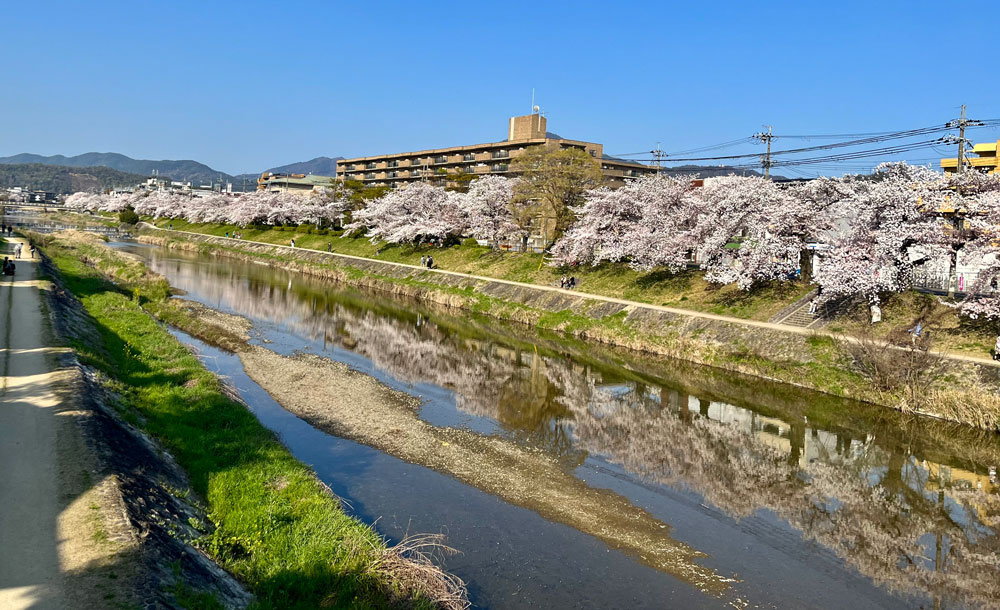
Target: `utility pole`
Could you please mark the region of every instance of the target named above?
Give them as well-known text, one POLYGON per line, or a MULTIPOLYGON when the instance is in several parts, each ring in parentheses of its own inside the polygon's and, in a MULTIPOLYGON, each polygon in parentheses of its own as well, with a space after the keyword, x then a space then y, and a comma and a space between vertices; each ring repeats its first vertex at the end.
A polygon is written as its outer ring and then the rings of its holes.
POLYGON ((966 105, 962 104, 961 109, 960 118, 958 122, 959 134, 957 164, 957 173, 964 173, 965 136, 965 130, 967 125, 966 112, 966 105))
POLYGON ((660 142, 657 142, 656 148, 649 153, 655 158, 656 174, 657 176, 661 175, 662 170, 661 167, 662 159, 668 156, 660 147, 660 142))
POLYGON ((766 179, 770 177, 771 159, 771 143, 773 138, 771 125, 765 125, 767 132, 759 132, 751 136, 758 141, 766 144, 766 152, 762 157, 761 161, 764 177, 766 179))

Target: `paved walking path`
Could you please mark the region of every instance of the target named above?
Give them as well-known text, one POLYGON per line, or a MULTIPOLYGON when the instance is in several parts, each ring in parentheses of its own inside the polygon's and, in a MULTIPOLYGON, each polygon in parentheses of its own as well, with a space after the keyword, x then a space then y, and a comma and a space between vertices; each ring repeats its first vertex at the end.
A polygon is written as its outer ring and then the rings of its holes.
POLYGON ((29 247, 22 238, 8 238, 8 244, 23 243, 23 258, 16 261, 15 277, 0 276, 0 502, 0 609, 9 610, 30 608, 34 610, 69 608, 61 584, 57 524, 60 509, 56 409, 59 402, 53 390, 54 350, 48 343, 40 292, 36 285, 36 260, 27 260, 29 247))
MULTIPOLYGON (((845 342, 858 343, 858 339, 854 337, 822 330, 769 322, 765 322, 669 307, 589 293, 579 290, 569 290, 552 286, 519 282, 440 269, 429 270, 424 266, 386 261, 359 256, 286 246, 272 243, 222 237, 196 232, 161 228, 149 223, 144 222, 139 224, 161 231, 226 240, 236 243, 245 243, 280 248, 291 251, 300 250, 326 255, 332 257, 379 263, 393 266, 467 278, 577 296, 634 307, 662 311, 684 316, 721 321, 752 327, 765 328, 803 335, 825 335, 845 342)), ((949 359, 996 367, 1000 367, 1000 363, 985 357, 978 357, 948 352, 931 351, 937 355, 949 359)))

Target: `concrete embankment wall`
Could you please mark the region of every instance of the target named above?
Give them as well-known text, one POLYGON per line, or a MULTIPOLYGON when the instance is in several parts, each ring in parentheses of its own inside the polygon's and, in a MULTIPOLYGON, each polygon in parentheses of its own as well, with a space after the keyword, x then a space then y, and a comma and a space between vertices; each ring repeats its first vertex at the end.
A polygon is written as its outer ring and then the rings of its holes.
MULTIPOLYGON (((370 259, 176 231, 144 230, 139 241, 185 250, 196 250, 245 260, 264 261, 273 266, 324 277, 355 286, 471 310, 499 318, 568 332, 583 338, 677 358, 897 408, 901 400, 893 394, 875 390, 849 368, 851 360, 840 341, 822 340, 815 331, 654 306, 559 289, 499 280, 370 259)), ((982 390, 1000 385, 997 368, 975 362, 954 360, 950 380, 961 380, 960 387, 982 390)))

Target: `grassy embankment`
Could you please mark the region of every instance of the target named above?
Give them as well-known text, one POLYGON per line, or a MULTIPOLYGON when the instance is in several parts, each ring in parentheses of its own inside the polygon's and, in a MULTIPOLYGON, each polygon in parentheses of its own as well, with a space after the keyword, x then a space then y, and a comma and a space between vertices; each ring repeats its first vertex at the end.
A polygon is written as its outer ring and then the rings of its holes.
POLYGON ((189 475, 194 491, 203 497, 216 530, 194 542, 239 579, 256 595, 258 608, 381 607, 435 607, 426 597, 404 587, 384 567, 398 559, 375 531, 344 513, 339 504, 306 466, 296 460, 244 406, 227 397, 218 379, 142 308, 165 306, 170 287, 162 277, 151 275, 141 263, 119 256, 99 244, 78 240, 70 242, 41 237, 43 253, 55 264, 63 285, 80 300, 102 337, 102 346, 74 341, 73 347, 83 362, 100 370, 123 399, 122 415, 143 428, 170 451, 189 475))
POLYGON ((643 272, 633 270, 624 265, 607 264, 594 267, 580 267, 570 271, 558 269, 546 264, 543 255, 532 253, 502 253, 483 246, 463 244, 444 248, 425 246, 373 244, 365 237, 341 237, 339 232, 330 232, 324 235, 294 227, 259 229, 251 227, 241 228, 230 225, 193 224, 178 220, 156 220, 155 225, 164 228, 171 224, 174 229, 220 236, 240 232, 244 239, 286 246, 294 237, 297 247, 326 251, 329 244, 333 252, 391 262, 419 264, 421 257, 430 254, 439 268, 500 279, 551 286, 557 285, 561 276, 571 274, 579 280, 579 289, 588 293, 747 319, 765 320, 809 291, 809 287, 801 284, 778 284, 752 292, 741 291, 734 286, 719 287, 704 281, 700 273, 692 272, 673 275, 662 272, 643 272))
MULTIPOLYGON (((276 251, 250 244, 210 245, 178 238, 166 237, 166 245, 251 260, 369 288, 466 309, 544 329, 563 331, 583 338, 692 361, 898 409, 928 414, 994 431, 1000 424, 1000 402, 991 391, 996 380, 971 366, 953 362, 944 370, 934 367, 923 369, 915 352, 892 353, 891 348, 880 348, 864 359, 899 372, 890 379, 872 379, 855 361, 854 349, 838 338, 820 335, 804 336, 766 328, 751 331, 737 323, 690 318, 673 314, 654 315, 651 323, 631 318, 625 310, 611 315, 593 315, 589 310, 599 311, 603 302, 587 300, 582 292, 577 305, 558 310, 531 306, 515 300, 491 296, 472 288, 443 281, 446 276, 418 272, 397 274, 346 265, 334 259, 318 257, 303 248, 276 251)), ((460 249, 479 249, 465 246, 453 248, 453 256, 460 256, 460 249)), ((491 258, 512 256, 488 252, 483 255, 491 258)))
MULTIPOLYGON (((405 245, 373 244, 364 237, 342 237, 336 231, 320 235, 309 227, 259 228, 187 223, 181 220, 156 220, 156 226, 219 236, 240 232, 244 239, 286 246, 294 238, 298 247, 339 253, 385 261, 418 264, 421 256, 432 254, 439 268, 500 279, 554 286, 566 272, 546 264, 543 255, 531 253, 499 253, 487 247, 463 244, 445 248, 405 245)), ((701 273, 693 271, 675 274, 660 271, 640 272, 621 264, 606 264, 595 267, 583 267, 570 271, 580 281, 579 290, 587 293, 738 318, 765 321, 807 293, 811 287, 800 283, 773 284, 748 292, 731 285, 720 287, 704 281, 701 273)), ((911 292, 890 297, 883 306, 883 324, 874 329, 878 338, 906 341, 905 331, 922 318, 925 326, 932 329, 935 350, 982 357, 987 356, 1000 329, 1000 325, 961 317, 934 295, 911 292)), ((833 332, 855 334, 866 332, 867 308, 860 307, 828 327, 833 332)))

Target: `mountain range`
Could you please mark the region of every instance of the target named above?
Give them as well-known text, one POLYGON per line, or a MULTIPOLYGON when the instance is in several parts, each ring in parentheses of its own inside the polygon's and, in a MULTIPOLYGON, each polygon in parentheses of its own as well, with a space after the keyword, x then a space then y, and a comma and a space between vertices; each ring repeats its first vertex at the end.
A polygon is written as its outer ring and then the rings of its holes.
MULTIPOLYGON (((155 173, 174 180, 199 185, 217 182, 232 182, 235 188, 240 189, 245 179, 248 183, 255 181, 260 173, 250 173, 234 176, 214 169, 202 163, 192 160, 152 160, 134 159, 118 153, 102 153, 93 152, 69 157, 62 155, 47 156, 25 153, 0 158, 0 164, 7 165, 33 164, 77 168, 105 167, 124 172, 147 177, 155 173)), ((264 170, 281 173, 309 173, 334 176, 338 158, 318 157, 309 161, 299 162, 264 170)))
POLYGON ((147 176, 124 172, 101 166, 80 168, 34 163, 0 165, 0 188, 15 187, 65 194, 81 191, 95 192, 110 188, 130 187, 145 180, 147 176))
MULTIPOLYGON (((0 168, 5 170, 0 176, 1 186, 25 186, 59 192, 66 192, 123 186, 137 183, 154 174, 174 180, 200 185, 222 182, 231 182, 235 190, 253 190, 260 172, 230 175, 193 160, 154 160, 134 159, 120 153, 100 153, 92 152, 69 157, 62 155, 47 156, 25 153, 0 158, 0 168), (51 166, 54 170, 46 173, 41 168, 51 166), (113 173, 100 171, 109 168, 117 171, 113 173), (72 168, 82 168, 74 172, 72 168), (21 168, 14 171, 11 167, 21 168)), ((344 157, 318 157, 313 159, 270 168, 264 171, 279 173, 299 173, 332 176, 336 175, 336 162, 344 157)), ((662 169, 666 175, 690 175, 703 178, 726 175, 759 176, 759 172, 725 166, 687 165, 662 169)), ((782 176, 773 176, 777 180, 783 180, 782 176)))

